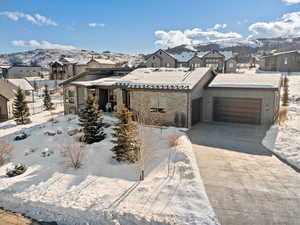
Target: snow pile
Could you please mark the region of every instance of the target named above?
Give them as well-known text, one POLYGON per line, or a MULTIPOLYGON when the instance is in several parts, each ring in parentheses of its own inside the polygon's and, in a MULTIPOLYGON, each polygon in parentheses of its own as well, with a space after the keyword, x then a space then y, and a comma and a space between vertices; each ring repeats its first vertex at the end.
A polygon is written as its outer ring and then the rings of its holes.
MULTIPOLYGON (((55 221, 63 225, 99 224, 104 225, 129 224, 152 224, 156 225, 177 224, 183 225, 192 224, 219 224, 210 205, 204 189, 189 139, 178 128, 161 128, 147 127, 148 141, 152 143, 149 157, 145 166, 145 181, 139 182, 139 165, 118 164, 112 160, 111 143, 111 131, 112 127, 106 128, 107 138, 101 142, 87 146, 82 168, 75 170, 66 166, 64 157, 61 151, 63 145, 69 143, 80 135, 71 136, 67 135, 67 130, 79 128, 77 115, 57 116, 53 121, 48 121, 51 116, 46 113, 33 116, 34 124, 23 126, 13 126, 13 122, 9 121, 0 125, 0 136, 14 146, 12 162, 0 168, 0 206, 21 213, 38 220, 49 221, 55 221), (11 167, 13 163, 23 163, 29 167, 24 174, 13 178, 4 177, 7 168, 11 167), (169 135, 174 133, 180 134, 179 146, 171 149, 169 145, 169 135), (24 140, 16 142, 12 139, 21 130, 31 135, 24 140), (52 136, 45 135, 45 132, 60 130, 59 134, 52 136), (52 152, 46 157, 42 157, 42 152, 52 152)), ((117 119, 106 115, 103 122, 111 123, 117 119)))
POLYGON ((263 145, 287 161, 294 166, 300 169, 300 76, 289 76, 289 90, 290 96, 289 115, 289 119, 285 125, 281 126, 275 125, 271 127, 263 141, 263 145))

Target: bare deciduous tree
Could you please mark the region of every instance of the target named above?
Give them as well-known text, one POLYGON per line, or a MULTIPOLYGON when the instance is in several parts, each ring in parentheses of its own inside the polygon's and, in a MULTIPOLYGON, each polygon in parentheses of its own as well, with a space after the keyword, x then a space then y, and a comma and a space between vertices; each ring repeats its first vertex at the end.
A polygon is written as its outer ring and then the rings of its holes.
POLYGON ((151 127, 147 127, 147 125, 154 125, 159 126, 161 121, 159 117, 158 118, 157 113, 151 113, 148 104, 147 106, 147 101, 144 99, 140 99, 141 104, 139 104, 139 106, 138 111, 134 111, 135 120, 137 121, 138 125, 138 137, 140 144, 140 148, 139 152, 138 161, 140 176, 140 180, 144 180, 145 167, 147 163, 151 158, 155 151, 155 149, 153 149, 153 144, 151 139, 151 135, 153 135, 153 133, 150 128, 151 127))
POLYGON ((80 168, 83 164, 84 157, 85 153, 85 147, 86 147, 84 143, 80 143, 75 141, 72 141, 67 143, 62 146, 62 152, 66 159, 65 161, 67 166, 71 166, 72 168, 76 169, 80 168))
POLYGON ((12 146, 6 142, 2 140, 0 140, 0 166, 1 166, 8 162, 10 158, 12 149, 12 146))

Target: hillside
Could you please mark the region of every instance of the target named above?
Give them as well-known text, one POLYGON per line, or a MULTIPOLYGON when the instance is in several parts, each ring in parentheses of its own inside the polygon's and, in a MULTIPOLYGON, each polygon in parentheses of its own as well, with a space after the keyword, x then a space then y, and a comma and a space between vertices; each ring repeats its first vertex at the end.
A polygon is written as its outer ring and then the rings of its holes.
POLYGON ((174 54, 180 54, 184 52, 205 51, 215 50, 224 51, 231 51, 235 53, 242 54, 254 54, 260 51, 267 51, 267 52, 275 50, 278 51, 288 51, 293 50, 300 49, 300 38, 284 38, 278 37, 280 38, 264 38, 248 41, 237 41, 213 43, 202 44, 190 46, 186 45, 182 45, 167 49, 167 52, 174 54))
POLYGON ((37 49, 33 50, 8 54, 0 54, 0 64, 8 64, 12 65, 15 64, 34 65, 38 65, 47 68, 51 62, 58 60, 63 57, 73 58, 79 61, 83 61, 92 58, 92 56, 95 58, 108 59, 114 62, 121 64, 126 64, 130 66, 133 66, 139 62, 141 58, 140 56, 133 56, 125 54, 118 53, 114 53, 106 52, 100 53, 92 51, 82 50, 70 50, 48 49, 37 49))

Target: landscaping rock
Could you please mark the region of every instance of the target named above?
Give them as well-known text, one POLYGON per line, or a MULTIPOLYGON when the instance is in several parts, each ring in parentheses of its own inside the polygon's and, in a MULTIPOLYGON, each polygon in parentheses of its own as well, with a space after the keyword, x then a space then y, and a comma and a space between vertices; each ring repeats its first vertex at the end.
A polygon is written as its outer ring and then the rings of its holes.
POLYGON ((57 129, 56 133, 59 135, 63 133, 63 130, 61 129, 57 129))
POLYGON ((27 169, 26 165, 19 163, 20 164, 16 164, 13 169, 11 169, 7 170, 6 176, 7 175, 9 177, 13 177, 23 174, 27 169))
POLYGON ((52 131, 48 131, 44 132, 45 135, 50 136, 55 136, 56 134, 56 132, 52 131))
POLYGON ((16 136, 15 136, 14 140, 17 141, 23 140, 27 138, 29 135, 28 135, 24 132, 21 133, 16 136))
POLYGON ((78 132, 79 134, 79 130, 75 128, 76 129, 69 129, 67 132, 67 133, 69 136, 73 136, 77 134, 78 132))

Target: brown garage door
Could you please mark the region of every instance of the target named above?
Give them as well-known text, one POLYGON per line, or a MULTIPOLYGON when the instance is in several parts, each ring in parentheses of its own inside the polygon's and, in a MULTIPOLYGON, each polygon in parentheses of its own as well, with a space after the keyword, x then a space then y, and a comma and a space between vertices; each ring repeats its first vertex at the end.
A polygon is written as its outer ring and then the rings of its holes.
POLYGON ((201 121, 202 104, 202 98, 198 98, 193 100, 192 101, 192 125, 193 125, 201 121))
POLYGON ((233 98, 215 97, 213 102, 213 117, 214 121, 229 122, 237 123, 256 124, 260 124, 261 120, 261 99, 239 98, 233 98))

